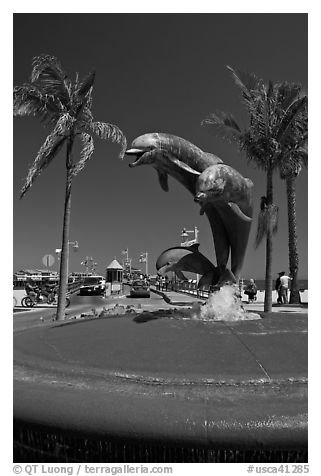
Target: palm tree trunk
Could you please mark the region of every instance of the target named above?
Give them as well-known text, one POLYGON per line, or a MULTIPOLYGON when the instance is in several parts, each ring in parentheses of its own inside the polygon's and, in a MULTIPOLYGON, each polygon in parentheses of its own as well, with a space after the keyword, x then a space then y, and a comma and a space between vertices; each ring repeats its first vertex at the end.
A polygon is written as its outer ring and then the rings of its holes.
POLYGON ((298 274, 299 260, 297 242, 296 208, 295 176, 291 176, 286 179, 287 196, 288 210, 288 227, 289 261, 289 267, 290 273, 292 277, 290 293, 290 304, 300 304, 301 302, 298 286, 297 280, 298 274))
POLYGON ((70 225, 71 203, 71 187, 72 183, 71 166, 72 165, 71 156, 73 140, 71 139, 67 143, 66 174, 66 182, 65 195, 64 212, 63 227, 62 242, 59 283, 58 300, 56 320, 64 320, 65 318, 66 295, 68 290, 68 274, 69 252, 69 231, 70 225))
MULTIPOLYGON (((272 312, 272 250, 273 252, 272 235, 271 217, 270 213, 268 218, 269 222, 267 227, 266 244, 266 260, 265 283, 264 312, 272 312)), ((273 204, 273 170, 270 166, 267 171, 267 191, 266 195, 268 208, 273 204)))

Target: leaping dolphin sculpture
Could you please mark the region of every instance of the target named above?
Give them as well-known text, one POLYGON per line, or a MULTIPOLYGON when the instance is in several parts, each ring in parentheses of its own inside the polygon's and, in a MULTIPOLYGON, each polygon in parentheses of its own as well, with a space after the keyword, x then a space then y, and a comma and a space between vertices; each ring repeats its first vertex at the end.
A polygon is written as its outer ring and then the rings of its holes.
POLYGON ((217 268, 202 254, 198 250, 199 244, 193 244, 192 246, 186 247, 173 247, 163 251, 157 260, 156 267, 158 274, 162 276, 171 271, 175 272, 178 278, 182 280, 188 279, 184 276, 183 272, 191 272, 202 276, 198 284, 199 288, 210 285, 214 282, 217 282, 219 278, 219 274, 217 268))
POLYGON ((219 276, 225 276, 228 259, 231 253, 231 269, 237 280, 243 263, 252 219, 252 182, 245 178, 234 169, 222 163, 222 160, 213 154, 205 152, 185 139, 173 135, 162 133, 149 133, 138 137, 133 141, 130 149, 126 151, 126 155, 132 155, 137 158, 129 167, 148 164, 153 166, 157 171, 160 184, 163 190, 168 191, 168 175, 172 176, 186 187, 201 204, 201 213, 205 213, 209 220, 213 236, 219 276))
POLYGON ((195 145, 184 139, 173 135, 161 133, 148 133, 137 138, 132 142, 131 149, 127 150, 125 154, 135 156, 136 160, 128 165, 134 167, 141 165, 151 165, 157 170, 160 186, 164 191, 168 191, 168 174, 172 176, 182 183, 194 196, 195 192, 195 186, 198 175, 208 167, 222 162, 222 160, 213 154, 204 152, 195 145))
POLYGON ((200 244, 196 243, 188 247, 172 247, 161 253, 156 262, 156 267, 158 274, 162 276, 171 271, 175 273, 180 280, 187 280, 183 272, 191 272, 197 274, 202 275, 198 283, 198 288, 201 289, 217 283, 231 282, 235 282, 235 277, 227 269, 222 276, 217 268, 198 250, 200 244))

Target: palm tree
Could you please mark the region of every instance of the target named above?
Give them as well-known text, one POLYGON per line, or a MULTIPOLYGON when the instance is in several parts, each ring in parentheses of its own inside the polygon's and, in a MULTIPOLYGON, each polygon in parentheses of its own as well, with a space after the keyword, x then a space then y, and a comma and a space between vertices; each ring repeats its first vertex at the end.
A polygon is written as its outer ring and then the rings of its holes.
POLYGON ((266 84, 252 73, 245 73, 228 67, 232 74, 236 84, 241 91, 242 98, 249 117, 249 125, 243 132, 232 115, 220 112, 211 113, 206 119, 202 121, 202 125, 209 125, 219 134, 237 144, 240 151, 244 151, 249 161, 254 163, 266 173, 266 188, 265 205, 260 213, 256 243, 258 247, 264 235, 266 238, 266 259, 264 312, 272 311, 272 256, 273 246, 272 237, 277 228, 278 208, 273 202, 273 174, 279 166, 280 160, 285 149, 284 144, 291 144, 289 138, 293 133, 292 127, 306 103, 306 98, 297 97, 297 86, 286 83, 277 83, 270 81, 266 84))
MULTIPOLYGON (((307 103, 305 103, 293 124, 291 126, 291 134, 286 135, 283 145, 284 152, 280 158, 279 169, 281 179, 286 181, 287 200, 288 212, 288 232, 289 254, 289 269, 292 277, 290 295, 290 304, 300 304, 300 295, 297 282, 299 265, 299 259, 297 243, 296 196, 295 186, 297 178, 303 166, 307 167, 308 163, 308 116, 307 103)), ((298 87, 298 97, 303 95, 298 87)))
POLYGON ((123 157, 126 147, 126 139, 122 131, 116 126, 112 124, 94 121, 92 113, 92 93, 95 76, 93 71, 80 81, 77 74, 74 83, 70 80, 55 57, 48 55, 41 55, 34 58, 30 82, 14 88, 14 97, 13 106, 14 116, 34 115, 47 126, 51 126, 52 130, 41 147, 29 171, 21 192, 20 198, 22 198, 42 171, 52 162, 64 145, 66 145, 66 180, 60 270, 60 281, 58 297, 58 303, 56 319, 61 320, 65 318, 65 298, 68 287, 69 232, 71 207, 71 190, 73 178, 84 168, 94 151, 93 133, 102 139, 106 139, 121 144, 120 156, 123 157), (77 138, 81 139, 82 146, 80 158, 76 163, 73 159, 73 146, 77 138))

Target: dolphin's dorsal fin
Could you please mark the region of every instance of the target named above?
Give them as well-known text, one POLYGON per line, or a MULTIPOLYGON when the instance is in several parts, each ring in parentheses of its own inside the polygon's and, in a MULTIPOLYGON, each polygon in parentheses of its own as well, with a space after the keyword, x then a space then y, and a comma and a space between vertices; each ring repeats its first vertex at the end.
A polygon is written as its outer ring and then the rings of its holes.
POLYGON ((240 208, 237 204, 233 202, 229 202, 228 204, 235 214, 244 221, 249 222, 253 221, 251 217, 249 217, 242 212, 240 208))
POLYGON ((185 248, 193 252, 198 252, 198 249, 200 245, 199 243, 194 243, 196 244, 193 244, 188 247, 185 248))
POLYGON ((168 174, 165 172, 159 169, 155 169, 157 170, 159 182, 162 189, 167 192, 169 190, 168 183, 168 174))
POLYGON ((192 168, 185 163, 178 159, 173 157, 170 158, 171 162, 175 163, 179 168, 183 169, 188 172, 198 176, 200 175, 200 172, 192 168))

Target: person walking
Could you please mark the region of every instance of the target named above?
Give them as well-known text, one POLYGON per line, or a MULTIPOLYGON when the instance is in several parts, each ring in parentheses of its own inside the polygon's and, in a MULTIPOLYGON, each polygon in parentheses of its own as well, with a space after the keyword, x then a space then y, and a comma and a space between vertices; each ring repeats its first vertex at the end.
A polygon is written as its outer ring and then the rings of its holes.
POLYGON ((244 292, 248 297, 248 303, 253 303, 253 302, 256 298, 257 291, 257 287, 255 283, 254 279, 250 279, 250 281, 248 285, 246 287, 244 292))
POLYGON ((281 272, 279 273, 278 274, 278 278, 276 279, 275 286, 275 290, 276 290, 278 295, 277 299, 277 303, 280 304, 282 304, 281 291, 281 283, 280 278, 282 274, 282 272, 281 272))
POLYGON ((287 304, 288 302, 288 295, 289 283, 292 279, 291 277, 286 275, 284 271, 278 274, 280 274, 280 296, 283 304, 287 304))

